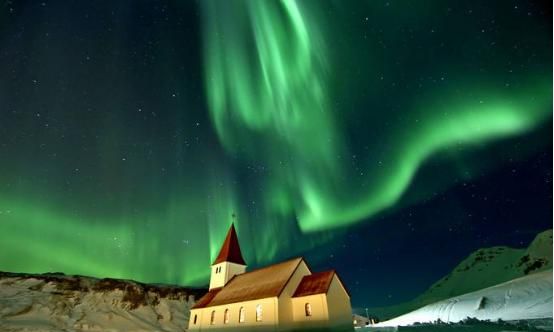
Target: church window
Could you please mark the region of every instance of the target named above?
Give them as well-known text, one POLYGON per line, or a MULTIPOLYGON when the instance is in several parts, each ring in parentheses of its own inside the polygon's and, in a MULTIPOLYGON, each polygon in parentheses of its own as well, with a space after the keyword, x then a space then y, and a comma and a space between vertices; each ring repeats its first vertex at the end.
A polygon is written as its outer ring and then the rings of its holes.
POLYGON ((210 325, 214 325, 215 323, 215 310, 211 312, 211 314, 210 325))
POLYGON ((195 313, 193 323, 194 324, 198 323, 197 322, 197 316, 195 313))
POLYGON ((263 312, 262 309, 262 305, 260 304, 259 303, 256 307, 256 321, 258 322, 262 321, 262 316, 263 312))
POLYGON ((244 323, 245 319, 245 308, 243 307, 242 306, 239 310, 239 323, 244 323))
POLYGON ((224 314, 224 324, 228 324, 229 320, 229 309, 225 309, 224 314))
POLYGON ((306 303, 305 306, 305 316, 312 316, 312 308, 310 303, 306 303))

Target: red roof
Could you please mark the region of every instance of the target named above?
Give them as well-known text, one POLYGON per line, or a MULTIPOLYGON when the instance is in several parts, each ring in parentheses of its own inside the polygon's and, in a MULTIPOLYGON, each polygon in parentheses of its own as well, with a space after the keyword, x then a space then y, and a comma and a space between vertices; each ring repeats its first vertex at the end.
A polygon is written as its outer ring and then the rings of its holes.
POLYGON ((234 224, 232 224, 228 232, 224 242, 216 259, 212 265, 224 262, 230 262, 243 265, 246 265, 241 252, 234 224))
POLYGON ((221 292, 222 287, 218 287, 220 288, 215 288, 210 290, 195 303, 192 307, 192 309, 201 308, 208 306, 208 305, 219 292, 220 290, 221 292))
POLYGON ((215 306, 246 301, 279 296, 295 271, 303 260, 300 256, 297 258, 234 276, 223 288, 212 289, 194 305, 193 309, 215 306))
POLYGON ((329 270, 331 271, 320 272, 309 275, 304 276, 301 281, 292 297, 298 297, 311 295, 318 294, 327 293, 334 275, 335 275, 335 270, 329 270))

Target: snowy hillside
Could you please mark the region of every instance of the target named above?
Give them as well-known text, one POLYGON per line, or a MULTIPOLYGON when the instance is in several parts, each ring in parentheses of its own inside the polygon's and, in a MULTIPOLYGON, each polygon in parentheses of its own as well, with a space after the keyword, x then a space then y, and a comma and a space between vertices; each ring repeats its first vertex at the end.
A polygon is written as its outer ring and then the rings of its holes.
POLYGON ((449 274, 434 284, 419 299, 428 303, 484 288, 536 272, 552 269, 552 230, 548 230, 537 235, 527 249, 515 249, 507 247, 495 247, 477 250, 464 260, 449 274))
POLYGON ((145 331, 183 331, 188 323, 189 310, 195 299, 204 293, 200 290, 193 290, 177 287, 148 285, 132 281, 109 279, 99 279, 77 276, 66 276, 62 274, 52 274, 36 275, 5 273, 0 272, 0 331, 86 331, 109 331, 113 332, 124 331, 134 332, 145 331))
POLYGON ((411 325, 417 322, 428 323, 440 320, 444 322, 458 322, 468 317, 484 320, 496 321, 500 319, 505 321, 514 320, 552 318, 552 283, 552 270, 530 275, 481 290, 434 303, 414 311, 377 325, 378 326, 402 326, 411 325))
POLYGON ((413 300, 399 305, 383 308, 373 308, 369 312, 381 318, 394 317, 431 303, 478 290, 531 274, 552 269, 552 230, 547 230, 537 235, 527 249, 518 249, 506 247, 496 247, 480 249, 471 254, 453 269, 453 271, 435 283, 425 292, 413 300))

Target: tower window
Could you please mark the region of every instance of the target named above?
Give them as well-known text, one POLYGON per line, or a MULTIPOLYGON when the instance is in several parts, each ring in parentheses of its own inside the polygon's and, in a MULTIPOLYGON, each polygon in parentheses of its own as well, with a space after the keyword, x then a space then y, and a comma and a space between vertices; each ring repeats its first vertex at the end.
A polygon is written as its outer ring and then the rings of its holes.
POLYGON ((229 309, 225 309, 224 314, 224 324, 228 324, 229 320, 229 309))
POLYGON ((215 323, 215 310, 211 312, 210 325, 214 325, 215 323))
POLYGON ((262 321, 262 316, 263 312, 262 305, 258 304, 256 307, 256 321, 258 322, 262 321))
POLYGON ((198 323, 197 322, 197 316, 195 313, 193 323, 194 324, 198 323))
POLYGON ((245 321, 245 308, 243 307, 242 306, 239 310, 239 323, 244 323, 245 321))
POLYGON ((305 306, 305 316, 312 316, 312 308, 310 303, 306 303, 305 306))

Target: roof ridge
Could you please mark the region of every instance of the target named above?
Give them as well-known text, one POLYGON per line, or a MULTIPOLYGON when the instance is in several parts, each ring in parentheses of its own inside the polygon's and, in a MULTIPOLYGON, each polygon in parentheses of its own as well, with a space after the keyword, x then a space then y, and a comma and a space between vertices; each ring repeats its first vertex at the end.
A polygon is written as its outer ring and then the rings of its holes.
POLYGON ((299 256, 297 257, 283 261, 269 265, 255 269, 251 271, 243 272, 245 273, 238 274, 235 276, 243 276, 249 274, 267 269, 268 269, 277 265, 288 263, 298 259, 301 261, 302 261, 305 259, 301 256, 299 256))

